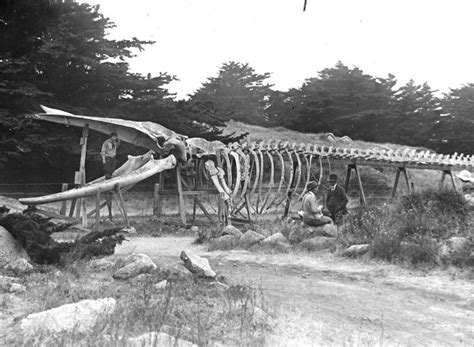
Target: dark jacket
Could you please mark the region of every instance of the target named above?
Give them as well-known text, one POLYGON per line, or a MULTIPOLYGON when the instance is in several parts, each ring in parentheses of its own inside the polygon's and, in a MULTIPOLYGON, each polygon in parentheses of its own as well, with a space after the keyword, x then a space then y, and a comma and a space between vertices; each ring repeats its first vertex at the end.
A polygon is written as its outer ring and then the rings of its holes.
POLYGON ((337 184, 333 192, 331 188, 326 192, 326 197, 325 201, 327 209, 334 213, 340 211, 346 212, 346 206, 348 202, 348 199, 345 190, 338 184, 337 184))

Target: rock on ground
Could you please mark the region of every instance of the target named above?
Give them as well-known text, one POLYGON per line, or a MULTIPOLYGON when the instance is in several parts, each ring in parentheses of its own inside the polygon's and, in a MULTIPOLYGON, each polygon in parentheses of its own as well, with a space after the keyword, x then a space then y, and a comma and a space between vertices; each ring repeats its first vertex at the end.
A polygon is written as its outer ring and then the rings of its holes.
POLYGON ((243 234, 239 229, 231 225, 227 225, 223 230, 223 235, 231 235, 235 237, 240 238, 243 234))
POLYGON ((141 335, 137 337, 129 338, 127 342, 127 346, 132 347, 150 347, 154 346, 167 347, 197 347, 197 345, 191 342, 174 337, 163 332, 150 332, 141 335))
POLYGON ((128 279, 136 276, 143 273, 147 273, 153 271, 158 267, 156 265, 147 254, 135 254, 129 255, 126 259, 121 261, 119 260, 116 264, 120 268, 113 274, 113 278, 120 279, 128 279))
POLYGON ((353 245, 344 250, 342 254, 343 256, 352 257, 357 257, 363 255, 369 251, 370 245, 368 244, 360 244, 358 245, 353 245))
POLYGON ((23 258, 20 258, 8 263, 5 267, 5 269, 19 274, 23 273, 27 273, 33 270, 33 266, 29 263, 27 259, 23 258))
POLYGON ((215 278, 216 274, 210 266, 208 259, 198 256, 194 254, 189 251, 181 251, 180 257, 183 261, 185 266, 190 272, 199 277, 204 277, 215 278))
POLYGON ((116 303, 115 299, 111 298, 105 298, 97 300, 84 300, 76 303, 63 305, 46 311, 30 314, 20 322, 20 326, 21 330, 25 336, 30 338, 40 336, 46 334, 51 334, 55 335, 64 333, 69 334, 86 334, 91 332, 98 323, 106 320, 114 311, 116 303))
POLYGON ((246 233, 241 236, 239 241, 240 241, 241 244, 246 246, 250 246, 257 243, 261 241, 266 238, 264 236, 252 230, 248 230, 246 233))
POLYGON ((263 240, 262 241, 263 244, 282 243, 286 243, 288 241, 282 233, 279 232, 269 236, 263 240))
POLYGON ((12 261, 22 258, 29 259, 28 255, 21 245, 4 227, 0 226, 0 267, 4 266, 12 261))
POLYGON ((304 241, 301 244, 301 246, 310 251, 317 251, 327 249, 332 247, 335 246, 336 242, 335 238, 322 236, 318 236, 304 241))

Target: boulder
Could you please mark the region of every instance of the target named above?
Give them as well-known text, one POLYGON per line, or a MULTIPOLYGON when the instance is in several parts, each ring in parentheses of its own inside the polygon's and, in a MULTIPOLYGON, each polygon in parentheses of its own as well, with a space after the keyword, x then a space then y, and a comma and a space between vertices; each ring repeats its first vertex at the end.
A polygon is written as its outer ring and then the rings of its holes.
POLYGON ((203 277, 214 278, 216 277, 216 273, 212 269, 210 266, 209 261, 205 258, 200 257, 194 254, 189 251, 181 251, 180 257, 183 261, 185 266, 190 272, 199 277, 203 277))
POLYGON ((150 332, 141 335, 137 337, 128 338, 127 346, 132 347, 150 347, 154 346, 169 347, 197 347, 197 345, 191 342, 177 338, 163 332, 150 332))
POLYGON ((163 280, 155 284, 154 284, 153 288, 158 290, 166 288, 166 287, 168 284, 167 280, 163 280))
POLYGON ((323 236, 334 237, 336 237, 338 234, 337 226, 333 224, 327 224, 319 228, 323 229, 322 230, 323 236))
POLYGON ((55 335, 62 334, 86 334, 91 332, 98 323, 103 322, 114 312, 116 301, 112 298, 105 298, 97 300, 85 300, 75 303, 63 305, 46 311, 30 314, 20 322, 20 328, 25 336, 31 338, 35 336, 49 334, 55 335))
POLYGON ((254 231, 250 230, 249 229, 246 233, 241 236, 239 240, 242 245, 246 246, 250 246, 255 244, 261 241, 266 238, 264 236, 254 231))
POLYGON ((111 261, 107 259, 102 258, 100 259, 95 259, 90 262, 90 266, 95 270, 103 270, 111 268, 114 266, 114 263, 111 261))
POLYGON ((230 249, 235 248, 238 243, 239 238, 229 234, 222 236, 213 240, 212 243, 212 247, 213 249, 226 250, 230 249))
POLYGON ((122 232, 130 234, 136 234, 137 232, 135 228, 131 226, 129 227, 125 227, 121 229, 121 233, 122 232))
POLYGON ((20 258, 8 263, 5 267, 5 269, 14 272, 18 274, 27 273, 33 270, 33 266, 29 263, 27 259, 24 258, 20 258))
POLYGON ((331 248, 336 245, 336 241, 335 238, 322 236, 319 236, 306 240, 301 243, 301 246, 310 251, 317 251, 326 249, 331 248))
POLYGON ((0 226, 0 267, 4 266, 12 261, 22 258, 29 259, 28 255, 21 245, 4 227, 0 226))
POLYGON ((223 230, 223 235, 231 235, 235 237, 240 238, 243 234, 239 229, 231 225, 227 225, 223 230))
POLYGON ((360 244, 358 245, 353 245, 344 250, 342 254, 343 256, 352 257, 357 257, 363 255, 369 251, 370 245, 368 244, 360 244))
POLYGON ((157 267, 150 257, 145 254, 132 254, 127 257, 123 262, 124 266, 119 266, 121 265, 120 261, 116 262, 118 263, 119 269, 113 274, 113 278, 118 279, 127 279, 131 278, 140 274, 147 273, 155 270, 157 267))
POLYGON ((262 239, 262 244, 266 244, 281 243, 287 243, 288 241, 282 233, 279 232, 269 236, 263 240, 262 239))

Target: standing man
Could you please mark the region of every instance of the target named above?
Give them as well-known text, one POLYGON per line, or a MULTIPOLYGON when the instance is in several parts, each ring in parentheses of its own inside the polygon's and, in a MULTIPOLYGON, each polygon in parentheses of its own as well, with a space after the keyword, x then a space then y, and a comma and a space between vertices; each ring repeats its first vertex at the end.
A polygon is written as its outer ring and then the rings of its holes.
MULTIPOLYGON (((117 149, 120 144, 117 133, 112 132, 109 138, 103 142, 100 154, 101 154, 105 179, 111 179, 113 174, 116 168, 116 153, 117 149)), ((109 214, 109 219, 112 220, 112 204, 111 200, 112 196, 109 192, 107 195, 107 203, 109 214)))
POLYGON ((325 208, 329 211, 329 215, 334 221, 336 225, 342 225, 342 216, 347 214, 347 210, 346 206, 348 202, 348 199, 344 188, 340 187, 337 181, 339 177, 335 174, 330 174, 329 178, 330 186, 326 194, 325 199, 325 208))
POLYGON ((323 215, 322 210, 323 206, 319 202, 316 196, 317 191, 319 187, 319 183, 315 181, 308 182, 307 193, 304 195, 302 204, 303 214, 303 221, 305 225, 312 226, 321 226, 327 224, 332 224, 332 220, 328 217, 323 215))

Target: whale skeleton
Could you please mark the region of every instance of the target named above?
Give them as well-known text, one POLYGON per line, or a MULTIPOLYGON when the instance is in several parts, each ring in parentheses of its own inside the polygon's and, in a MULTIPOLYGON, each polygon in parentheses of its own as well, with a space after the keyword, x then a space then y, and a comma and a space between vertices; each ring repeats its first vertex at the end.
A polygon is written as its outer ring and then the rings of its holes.
MULTIPOLYGON (((406 175, 406 168, 443 171, 442 180, 448 173, 455 184, 450 171, 470 170, 474 169, 474 156, 461 154, 443 155, 428 151, 409 148, 393 150, 378 148, 355 148, 356 144, 332 144, 328 146, 322 143, 304 144, 291 143, 277 139, 258 143, 233 143, 226 145, 218 141, 210 141, 200 138, 188 138, 155 123, 75 115, 63 111, 42 106, 44 113, 35 114, 32 118, 73 126, 83 127, 88 125, 90 129, 105 133, 115 132, 123 140, 151 151, 142 156, 132 157, 114 173, 114 177, 109 180, 101 178, 78 188, 44 197, 20 199, 21 203, 31 205, 92 195, 99 190, 103 192, 134 184, 157 173, 172 169, 176 166, 187 161, 200 161, 205 165, 196 165, 200 179, 205 178, 214 186, 228 206, 229 213, 239 213, 246 203, 249 213, 259 214, 273 210, 285 202, 290 207, 293 192, 299 201, 316 169, 319 169, 319 182, 323 177, 323 160, 327 160, 329 172, 331 168, 331 160, 341 162, 348 166, 348 175, 353 167, 358 175, 357 166, 392 167, 397 169, 397 178, 401 171, 406 175), (159 153, 161 157, 169 155, 166 159, 152 160, 153 152, 159 153)), ((360 189, 363 196, 362 186, 359 178, 360 189)))

